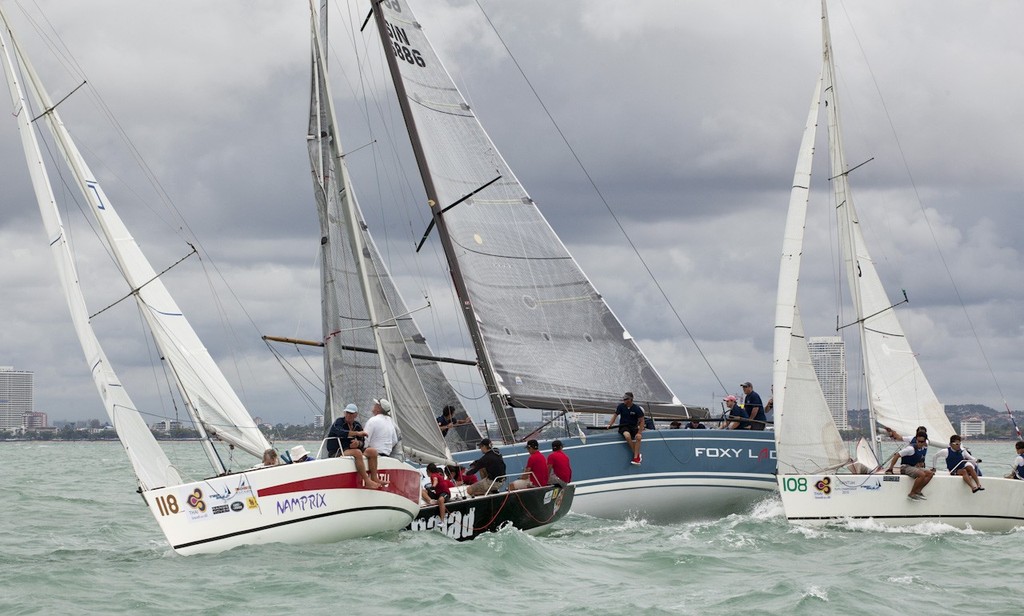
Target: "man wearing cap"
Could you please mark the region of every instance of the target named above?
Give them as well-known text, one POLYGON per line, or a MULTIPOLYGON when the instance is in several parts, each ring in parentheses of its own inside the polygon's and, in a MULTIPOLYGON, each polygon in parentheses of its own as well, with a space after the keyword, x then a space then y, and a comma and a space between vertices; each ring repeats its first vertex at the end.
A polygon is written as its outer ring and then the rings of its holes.
POLYGON ((379 455, 390 456, 399 439, 398 432, 390 415, 392 407, 388 399, 373 399, 373 415, 367 422, 365 426, 367 449, 375 449, 379 455))
POLYGON ((641 406, 633 404, 633 392, 625 392, 621 402, 617 407, 608 424, 610 429, 618 416, 619 420, 618 430, 629 446, 632 454, 631 465, 640 465, 642 461, 640 450, 642 435, 645 426, 644 417, 644 411, 641 406))
POLYGON ((532 439, 527 442, 526 448, 529 455, 524 471, 520 478, 512 482, 509 486, 509 491, 536 487, 541 487, 549 485, 549 471, 547 462, 543 454, 539 453, 539 444, 537 440, 532 439))
POLYGON ((766 416, 763 403, 758 393, 753 390, 751 382, 743 382, 741 386, 745 395, 744 400, 743 408, 750 420, 749 425, 749 429, 756 430, 764 430, 766 425, 766 416))
POLYGON ((388 399, 373 399, 374 404, 372 411, 373 415, 367 422, 364 429, 366 434, 365 443, 366 447, 364 452, 369 462, 369 475, 375 482, 380 480, 377 472, 379 456, 390 456, 399 439, 397 430, 390 416, 392 407, 388 399))
POLYGON ((497 492, 500 488, 506 473, 506 465, 500 453, 492 447, 491 439, 484 438, 477 444, 483 455, 469 466, 465 474, 473 474, 479 472, 480 476, 478 481, 467 487, 467 494, 471 496, 481 496, 492 491, 497 492))
POLYGON ((749 425, 749 421, 746 421, 749 417, 745 410, 737 405, 737 397, 734 395, 729 395, 723 398, 727 407, 724 416, 727 422, 724 429, 748 429, 749 425))
MULTIPOLYGON (((358 409, 355 404, 348 404, 344 410, 344 416, 335 421, 328 434, 328 451, 340 451, 341 455, 353 457, 357 471, 365 487, 372 489, 380 488, 380 484, 367 473, 363 450, 364 444, 359 438, 365 438, 367 434, 357 419, 358 409)), ((376 451, 372 449, 372 468, 376 471, 376 451)))
POLYGON ((563 452, 563 443, 559 440, 555 440, 551 442, 552 447, 552 451, 548 456, 547 460, 550 473, 549 478, 550 485, 556 485, 564 488, 572 481, 572 471, 569 457, 563 452))

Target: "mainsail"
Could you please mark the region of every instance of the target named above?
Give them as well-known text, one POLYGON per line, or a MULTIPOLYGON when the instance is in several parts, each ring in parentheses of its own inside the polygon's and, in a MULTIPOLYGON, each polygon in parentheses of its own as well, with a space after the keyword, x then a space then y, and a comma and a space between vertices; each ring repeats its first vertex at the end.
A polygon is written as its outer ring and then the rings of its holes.
POLYGON ((849 184, 849 169, 846 163, 841 134, 834 62, 825 4, 823 0, 824 98, 828 128, 832 183, 846 274, 850 287, 860 333, 870 410, 873 419, 904 434, 913 434, 917 426, 922 425, 928 428, 929 437, 934 441, 945 442, 954 432, 941 404, 928 383, 897 319, 893 305, 886 293, 865 243, 849 184))
MULTIPOLYGON (((90 208, 122 275, 127 283, 163 357, 167 362, 189 410, 201 430, 258 457, 269 445, 145 256, 106 196, 99 182, 89 168, 62 122, 51 99, 34 73, 28 70, 32 88, 54 139, 90 208)), ((208 453, 215 466, 221 465, 208 447, 208 453)))
MULTIPOLYGON (((647 405, 680 405, 676 398, 574 260, 500 154, 439 59, 405 0, 387 0, 372 3, 393 71, 397 65, 396 87, 410 130, 427 193, 446 251, 457 289, 464 283, 466 295, 459 295, 468 325, 480 356, 483 375, 491 395, 502 394, 511 406, 556 409, 611 407, 627 389, 647 405)), ((491 400, 498 411, 502 403, 491 400)))
MULTIPOLYGON (((79 282, 74 258, 69 247, 43 158, 32 125, 32 115, 17 75, 27 73, 31 89, 40 99, 38 78, 9 28, 6 16, 0 7, 0 19, 5 27, 0 32, 0 46, 4 50, 6 75, 35 194, 77 335, 109 418, 130 460, 142 490, 149 490, 182 482, 179 475, 166 456, 115 374, 91 326, 89 314, 79 282), (10 38, 17 62, 12 57, 6 41, 10 38)), ((49 115, 55 115, 56 111, 50 108, 49 115)))
MULTIPOLYGON (((322 232, 321 244, 325 365, 328 392, 325 416, 327 426, 348 402, 367 403, 373 398, 389 397, 401 432, 404 454, 421 460, 448 461, 451 453, 435 419, 445 405, 455 406, 458 416, 465 416, 460 401, 436 362, 422 358, 430 356, 430 349, 396 288, 365 223, 350 182, 341 147, 323 50, 326 37, 326 11, 321 7, 321 22, 318 33, 317 11, 312 9, 312 76, 308 143, 315 194, 322 232)), ((466 448, 467 443, 457 440, 456 431, 449 431, 456 449, 466 448)), ((480 438, 474 427, 466 436, 468 441, 480 438)))

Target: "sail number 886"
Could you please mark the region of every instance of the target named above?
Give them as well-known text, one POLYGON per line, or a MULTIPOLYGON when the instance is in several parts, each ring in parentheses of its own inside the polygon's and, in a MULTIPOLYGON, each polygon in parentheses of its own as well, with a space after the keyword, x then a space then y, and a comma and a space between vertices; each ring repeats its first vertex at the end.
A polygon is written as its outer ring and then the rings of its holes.
POLYGON ((393 42, 393 45, 396 57, 401 60, 404 60, 411 64, 414 64, 421 67, 425 67, 425 61, 419 51, 414 49, 411 49, 397 42, 393 42))
POLYGON ((807 479, 804 477, 787 477, 783 478, 782 485, 784 491, 791 492, 807 492, 807 479))

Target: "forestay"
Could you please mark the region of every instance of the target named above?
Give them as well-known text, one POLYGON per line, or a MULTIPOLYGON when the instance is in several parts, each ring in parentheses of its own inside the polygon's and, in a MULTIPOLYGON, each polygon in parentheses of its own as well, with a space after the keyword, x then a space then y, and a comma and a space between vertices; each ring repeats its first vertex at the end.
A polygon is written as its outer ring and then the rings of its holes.
POLYGON ((677 400, 566 249, 498 151, 443 66, 405 0, 386 0, 373 6, 383 15, 436 193, 441 210, 455 205, 443 215, 475 314, 493 370, 513 405, 540 408, 573 408, 580 399, 607 405, 630 389, 640 401, 679 405, 677 400))

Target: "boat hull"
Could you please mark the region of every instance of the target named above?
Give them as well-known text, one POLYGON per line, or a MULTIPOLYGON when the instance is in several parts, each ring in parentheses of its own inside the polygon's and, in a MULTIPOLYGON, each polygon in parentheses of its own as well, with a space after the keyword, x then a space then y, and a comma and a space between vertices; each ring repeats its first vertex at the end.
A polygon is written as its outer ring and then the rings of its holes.
POLYGON ((803 525, 820 525, 850 520, 871 520, 885 526, 899 527, 931 522, 947 524, 957 528, 991 532, 1005 532, 1024 524, 1024 481, 987 477, 982 478, 983 491, 974 494, 963 480, 940 471, 922 491, 928 500, 918 501, 907 499, 913 480, 908 476, 875 474, 869 475, 779 475, 778 483, 786 517, 790 522, 803 525))
POLYGON ((352 457, 341 457, 244 471, 196 482, 147 491, 143 496, 172 548, 179 554, 216 553, 242 545, 278 542, 295 544, 326 543, 404 528, 418 513, 420 476, 412 466, 389 458, 380 458, 378 473, 387 486, 379 490, 363 489, 352 457))
POLYGON ((438 531, 453 539, 461 541, 473 539, 483 534, 496 531, 508 526, 512 526, 530 534, 540 534, 546 531, 569 511, 574 499, 575 487, 571 485, 565 488, 551 486, 499 493, 446 503, 446 514, 444 520, 440 518, 438 505, 423 507, 407 529, 417 531, 438 531))
MULTIPOLYGON (((777 489, 774 437, 772 431, 694 430, 646 430, 641 449, 643 460, 640 466, 630 464, 631 454, 622 437, 613 431, 581 437, 560 439, 571 462, 576 492, 571 511, 608 519, 642 518, 655 523, 665 523, 714 518, 742 511, 777 489)), ((527 455, 518 445, 506 445, 501 448, 510 475, 522 472, 527 455)), ((473 461, 479 452, 461 452, 455 456, 461 461, 473 461)), ((541 441, 541 449, 546 454, 550 452, 550 441, 541 441)))

